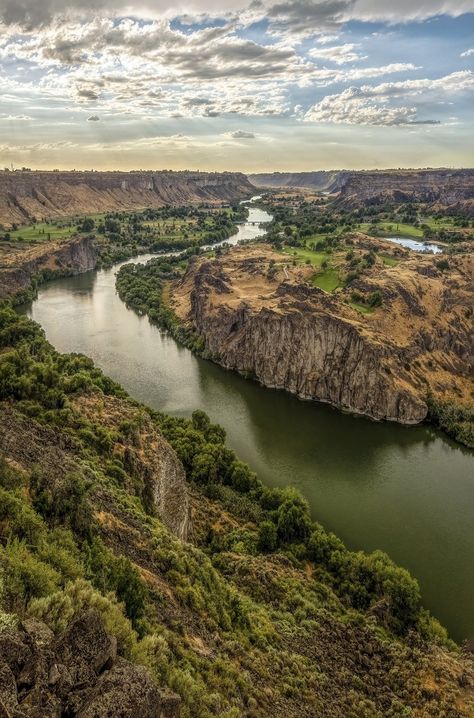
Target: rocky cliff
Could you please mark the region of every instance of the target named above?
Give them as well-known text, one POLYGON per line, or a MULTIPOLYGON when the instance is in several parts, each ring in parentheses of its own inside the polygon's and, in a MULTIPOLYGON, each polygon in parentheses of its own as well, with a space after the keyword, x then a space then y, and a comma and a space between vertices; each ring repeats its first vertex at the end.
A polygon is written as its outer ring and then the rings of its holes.
POLYGON ((159 207, 169 204, 186 204, 198 202, 232 201, 246 198, 254 192, 254 188, 242 173, 161 172, 26 172, 0 172, 0 225, 25 224, 54 217, 151 207, 159 207))
POLYGON ((0 299, 13 295, 29 288, 33 276, 40 276, 44 273, 51 274, 66 275, 77 274, 94 269, 96 264, 97 254, 93 239, 89 236, 79 236, 64 242, 53 242, 29 248, 22 251, 13 252, 3 257, 3 263, 0 267, 0 299))
POLYGON ((451 213, 474 216, 474 169, 432 169, 426 170, 336 171, 329 171, 298 173, 277 173, 249 175, 250 181, 257 187, 278 189, 291 188, 304 188, 316 191, 339 193, 338 201, 343 207, 352 208, 373 204, 414 202, 427 204, 435 210, 448 208, 451 213))
POLYGON ((313 172, 281 173, 282 172, 255 174, 247 176, 251 183, 257 187, 262 188, 280 189, 287 188, 303 188, 318 191, 325 191, 330 192, 337 191, 347 174, 346 172, 336 171, 317 171, 313 172))
POLYGON ((107 633, 102 617, 97 610, 89 609, 75 616, 66 630, 56 636, 46 624, 34 618, 25 619, 19 626, 0 628, 0 715, 4 718, 50 718, 62 716, 73 718, 103 718, 107 716, 119 716, 123 718, 179 718, 181 701, 178 696, 157 687, 145 669, 117 656, 117 639, 107 633))
POLYGON ((453 213, 474 216, 474 169, 434 169, 432 170, 370 171, 348 173, 340 192, 339 201, 342 205, 353 208, 369 204, 416 202, 426 203, 436 209, 448 209, 453 213))
MULTIPOLYGON (((73 405, 78 417, 97 423, 112 432, 128 422, 130 427, 127 437, 116 447, 116 454, 135 481, 126 486, 130 493, 140 496, 151 512, 156 513, 172 533, 181 539, 186 540, 191 528, 189 496, 184 471, 174 451, 143 413, 137 422, 136 411, 128 404, 115 397, 100 397, 89 394, 76 399, 73 405)), ((56 432, 33 421, 29 421, 5 403, 0 403, 0 411, 2 418, 0 425, 0 450, 6 451, 12 460, 26 469, 41 468, 49 472, 52 490, 57 490, 63 485, 68 476, 78 471, 78 463, 74 443, 56 432)), ((97 504, 105 498, 97 494, 97 504)))
MULTIPOLYGON (((454 376, 468 377, 470 363, 469 340, 469 321, 463 311, 463 301, 451 303, 459 314, 445 322, 449 296, 436 285, 421 287, 420 275, 416 269, 407 277, 372 285, 372 289, 381 287, 395 310, 387 309, 369 319, 361 316, 336 295, 328 294, 306 282, 313 270, 309 267, 295 268, 288 267, 274 276, 268 271, 278 256, 267 248, 257 247, 251 250, 236 248, 219 260, 199 259, 192 262, 186 275, 173 289, 173 307, 178 316, 204 338, 207 351, 218 363, 254 377, 267 386, 285 389, 303 398, 327 402, 344 410, 378 419, 392 420, 406 424, 416 424, 426 417, 427 380, 412 364, 435 361, 432 370, 434 377, 438 367, 440 384, 452 386, 454 376), (427 322, 428 310, 420 296, 430 291, 433 301, 431 314, 434 323, 427 322)), ((468 282, 468 271, 463 281, 468 282)))

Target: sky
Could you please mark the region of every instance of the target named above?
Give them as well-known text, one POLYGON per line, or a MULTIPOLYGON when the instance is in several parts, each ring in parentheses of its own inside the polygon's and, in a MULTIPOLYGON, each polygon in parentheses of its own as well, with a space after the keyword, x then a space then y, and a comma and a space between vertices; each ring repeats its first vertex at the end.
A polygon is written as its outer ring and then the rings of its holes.
POLYGON ((0 0, 0 165, 41 169, 179 169, 256 172, 403 167, 473 167, 474 159, 474 0, 252 0, 38 0, 0 0))

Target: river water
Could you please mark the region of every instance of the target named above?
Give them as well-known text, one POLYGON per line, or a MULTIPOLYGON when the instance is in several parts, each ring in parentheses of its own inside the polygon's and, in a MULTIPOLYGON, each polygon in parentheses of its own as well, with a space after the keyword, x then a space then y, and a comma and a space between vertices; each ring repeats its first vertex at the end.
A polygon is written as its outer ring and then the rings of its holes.
MULTIPOLYGON (((327 406, 299 400, 281 391, 269 390, 194 355, 150 323, 146 317, 139 317, 119 300, 114 288, 116 267, 51 282, 41 288, 37 299, 23 311, 42 325, 50 342, 62 352, 81 352, 89 356, 136 399, 169 414, 189 416, 194 409, 201 408, 226 429, 230 446, 254 469, 265 483, 273 486, 296 485, 309 500, 314 518, 341 537, 351 549, 383 549, 399 564, 408 568, 421 584, 425 604, 447 626, 453 638, 459 641, 474 634, 474 529, 474 455, 429 427, 406 427, 347 416, 327 406)), ((270 219, 264 211, 251 207, 248 221, 230 243, 257 237, 265 230, 257 223, 270 219)))
POLYGON ((436 244, 420 241, 408 238, 400 237, 383 237, 384 241, 389 241, 400 245, 411 250, 424 253, 439 254, 443 252, 442 247, 436 244))

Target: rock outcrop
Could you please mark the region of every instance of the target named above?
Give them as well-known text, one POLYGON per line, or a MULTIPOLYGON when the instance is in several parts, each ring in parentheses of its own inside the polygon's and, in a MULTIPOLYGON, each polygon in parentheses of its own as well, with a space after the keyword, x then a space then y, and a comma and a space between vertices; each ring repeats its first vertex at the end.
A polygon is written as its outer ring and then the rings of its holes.
POLYGON ((427 415, 427 384, 422 372, 416 369, 425 358, 430 362, 435 358, 444 383, 456 374, 468 376, 470 361, 468 334, 469 326, 460 301, 457 326, 441 320, 433 326, 427 321, 428 311, 420 297, 432 291, 434 320, 447 299, 438 286, 440 280, 427 279, 423 288, 413 278, 424 276, 412 271, 404 278, 386 280, 386 285, 374 283, 371 289, 381 288, 393 308, 366 320, 336 295, 328 294, 306 282, 313 271, 310 267, 288 268, 274 276, 268 269, 279 257, 268 248, 257 247, 253 250, 236 248, 220 259, 198 259, 192 262, 184 279, 172 288, 173 307, 178 316, 204 339, 207 353, 221 365, 253 377, 268 387, 284 389, 301 397, 329 403, 343 410, 381 420, 391 420, 407 424, 419 424, 427 415), (397 323, 404 328, 397 333, 397 323))
POLYGON ((307 172, 285 173, 278 172, 249 175, 248 178, 256 187, 261 188, 279 189, 302 188, 316 191, 331 192, 338 191, 348 173, 335 170, 333 171, 323 171, 307 172))
POLYGON ((474 216, 474 169, 431 169, 426 170, 334 171, 329 171, 294 173, 277 173, 249 175, 249 179, 255 186, 263 188, 280 189, 302 188, 318 192, 339 193, 338 204, 348 208, 355 208, 386 203, 400 204, 406 202, 424 203, 430 206, 433 210, 440 209, 467 216, 474 216))
POLYGON ((348 173, 342 186, 338 202, 343 206, 351 208, 381 204, 388 202, 398 204, 408 202, 424 203, 435 209, 448 209, 451 213, 474 216, 474 169, 434 169, 433 170, 369 171, 348 173))
POLYGON ((89 609, 76 616, 65 631, 56 638, 47 625, 35 619, 25 619, 18 628, 8 627, 0 631, 0 715, 4 718, 99 718, 180 718, 180 701, 179 697, 157 686, 143 667, 137 666, 117 656, 117 640, 112 636, 107 634, 103 620, 97 610, 89 609))
POLYGON ((256 190, 242 173, 231 173, 169 172, 74 172, 32 172, 28 171, 8 172, 0 172, 0 224, 9 227, 14 223, 23 224, 55 217, 89 213, 132 210, 139 208, 207 202, 240 200, 250 196, 256 190))
MULTIPOLYGON (((136 424, 136 410, 125 401, 110 396, 98 397, 92 394, 83 396, 76 400, 75 407, 79 415, 114 430, 128 421, 131 427, 129 435, 114 447, 115 454, 120 457, 136 482, 126 487, 132 493, 139 493, 150 509, 156 512, 168 528, 181 539, 186 540, 191 528, 189 492, 183 467, 173 450, 146 415, 140 415, 140 425, 136 424)), ((77 448, 68 436, 27 418, 16 412, 6 403, 0 403, 0 450, 11 457, 17 464, 29 470, 36 466, 48 472, 52 490, 58 490, 69 475, 80 472, 78 464, 77 448)))
POLYGON ((0 299, 11 296, 30 287, 32 278, 46 272, 52 275, 71 275, 85 272, 94 269, 96 265, 97 253, 92 237, 88 236, 79 236, 64 242, 54 242, 30 248, 23 251, 11 254, 0 268, 0 299))

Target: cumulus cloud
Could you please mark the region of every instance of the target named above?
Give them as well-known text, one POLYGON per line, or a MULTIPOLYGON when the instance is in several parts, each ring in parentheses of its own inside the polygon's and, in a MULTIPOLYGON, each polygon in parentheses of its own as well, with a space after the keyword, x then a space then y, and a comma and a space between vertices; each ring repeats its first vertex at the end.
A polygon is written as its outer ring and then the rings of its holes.
POLYGON ((87 118, 88 123, 89 122, 96 122, 100 121, 100 117, 97 115, 93 115, 87 118))
POLYGON ((421 79, 382 83, 375 86, 350 87, 337 94, 325 96, 319 103, 312 106, 305 116, 306 121, 342 124, 387 125, 440 124, 436 119, 419 119, 417 108, 413 106, 390 104, 391 100, 418 96, 422 93, 453 93, 474 89, 474 73, 466 70, 435 79, 421 79))
POLYGON ((158 18, 180 16, 190 24, 198 17, 210 17, 235 16, 251 22, 256 18, 268 17, 273 32, 305 35, 338 30, 343 23, 353 19, 357 20, 398 22, 417 21, 443 14, 458 16, 474 9, 473 0, 419 0, 415 3, 411 0, 398 0, 397 4, 390 0, 276 0, 258 0, 254 3, 247 0, 184 0, 177 2, 173 0, 0 0, 0 19, 9 24, 17 24, 32 28, 48 23, 54 16, 70 17, 102 15, 129 16, 148 18, 158 18))
POLYGON ((465 51, 461 53, 460 57, 465 58, 474 55, 474 48, 470 48, 465 51))
POLYGON ((341 65, 367 59, 367 56, 361 55, 358 51, 360 44, 346 43, 347 44, 329 47, 319 47, 311 49, 309 52, 310 57, 318 59, 328 60, 338 65, 341 65))

